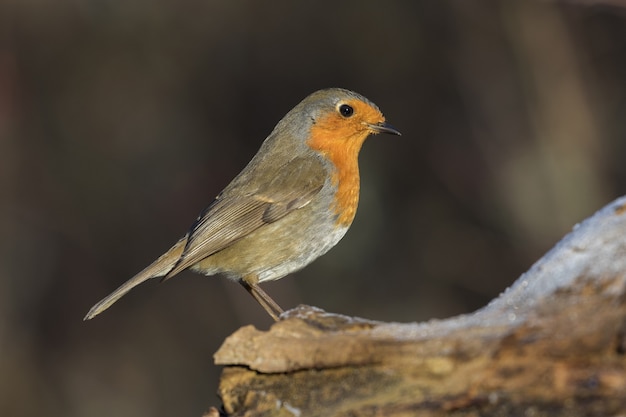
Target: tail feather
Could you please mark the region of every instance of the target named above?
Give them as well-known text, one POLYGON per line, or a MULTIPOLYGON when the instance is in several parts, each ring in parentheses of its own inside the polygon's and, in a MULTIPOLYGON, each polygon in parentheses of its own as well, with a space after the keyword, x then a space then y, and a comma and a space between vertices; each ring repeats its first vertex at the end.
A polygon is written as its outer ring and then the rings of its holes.
POLYGON ((84 320, 90 320, 108 308, 133 288, 146 281, 153 278, 165 276, 176 264, 182 254, 185 247, 186 237, 177 242, 176 244, 154 262, 143 270, 127 281, 106 297, 93 306, 84 318, 84 320))

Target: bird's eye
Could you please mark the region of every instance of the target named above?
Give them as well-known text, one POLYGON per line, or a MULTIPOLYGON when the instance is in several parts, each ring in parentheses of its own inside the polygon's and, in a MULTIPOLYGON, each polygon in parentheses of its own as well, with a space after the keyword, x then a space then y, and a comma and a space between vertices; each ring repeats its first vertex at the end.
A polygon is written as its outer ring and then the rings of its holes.
POLYGON ((339 111, 342 116, 346 118, 353 116, 354 110, 352 106, 346 104, 342 104, 339 108, 339 111))

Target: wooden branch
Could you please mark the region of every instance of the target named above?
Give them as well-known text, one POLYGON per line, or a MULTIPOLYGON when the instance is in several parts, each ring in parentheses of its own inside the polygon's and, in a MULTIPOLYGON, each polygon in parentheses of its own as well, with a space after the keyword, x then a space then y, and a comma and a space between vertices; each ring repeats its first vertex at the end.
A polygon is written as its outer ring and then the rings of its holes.
POLYGON ((241 328, 227 339, 215 355, 216 364, 225 365, 219 389, 224 411, 230 416, 552 416, 626 416, 626 201, 625 197, 614 202, 577 227, 504 293, 484 308, 472 314, 424 323, 385 323, 328 313, 313 307, 301 306, 287 313, 267 331, 260 331, 251 326, 241 328))

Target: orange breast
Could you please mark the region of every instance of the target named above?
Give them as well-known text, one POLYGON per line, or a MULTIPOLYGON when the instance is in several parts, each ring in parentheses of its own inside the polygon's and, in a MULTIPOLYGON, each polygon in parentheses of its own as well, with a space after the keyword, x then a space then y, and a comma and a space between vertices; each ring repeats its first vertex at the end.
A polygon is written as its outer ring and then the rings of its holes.
POLYGON ((358 163, 358 155, 362 145, 369 132, 362 129, 356 130, 354 126, 347 124, 339 118, 331 114, 311 127, 310 138, 307 142, 310 147, 325 156, 335 166, 335 171, 331 179, 332 183, 338 188, 332 208, 338 216, 336 225, 349 226, 355 217, 359 199, 360 181, 358 163))

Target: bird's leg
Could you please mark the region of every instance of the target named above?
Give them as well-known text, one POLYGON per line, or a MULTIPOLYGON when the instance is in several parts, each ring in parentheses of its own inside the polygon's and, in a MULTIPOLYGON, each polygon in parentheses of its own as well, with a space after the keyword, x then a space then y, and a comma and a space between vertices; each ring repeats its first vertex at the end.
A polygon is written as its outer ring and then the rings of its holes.
POLYGON ((283 309, 259 286, 255 276, 247 276, 239 281, 241 284, 255 299, 275 321, 279 321, 279 316, 283 313, 283 309))

